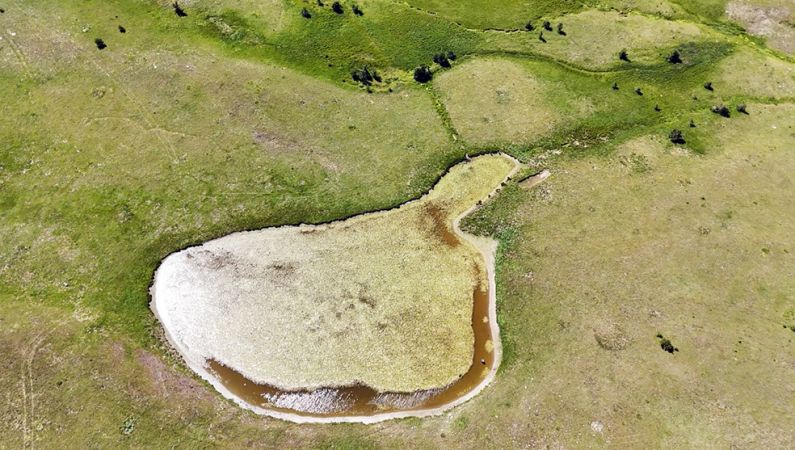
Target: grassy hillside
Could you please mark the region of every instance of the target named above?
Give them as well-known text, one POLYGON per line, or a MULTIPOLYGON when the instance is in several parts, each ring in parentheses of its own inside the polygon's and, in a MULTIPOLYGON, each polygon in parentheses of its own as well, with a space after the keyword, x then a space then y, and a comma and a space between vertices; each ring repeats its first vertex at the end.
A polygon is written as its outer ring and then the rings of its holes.
MULTIPOLYGON (((499 9, 484 1, 361 0, 359 16, 345 0, 342 15, 309 0, 183 0, 184 18, 166 0, 8 0, 0 5, 0 292, 0 388, 8 395, 0 408, 0 448, 126 447, 489 448, 550 447, 791 447, 795 441, 791 399, 795 374, 792 195, 795 64, 783 43, 730 11, 726 1, 505 2, 499 9), (289 223, 322 222, 395 205, 425 192, 448 166, 470 154, 503 149, 532 166, 527 173, 550 167, 553 178, 531 191, 514 182, 469 220, 469 228, 502 240, 498 270, 499 316, 505 335, 506 365, 492 386, 474 400, 439 418, 390 422, 374 426, 298 426, 251 415, 236 408, 194 377, 164 344, 149 308, 148 286, 159 260, 178 249, 235 231, 289 223), (353 80, 351 72, 366 66, 381 75, 369 88, 353 80), (413 68, 429 64, 435 77, 426 85, 413 81, 413 68), (432 61, 440 52, 455 52, 448 69, 432 61), (673 145, 668 137, 677 128, 686 143, 673 145), (666 354, 657 333, 680 350, 666 354), (729 119, 709 110, 726 104, 729 119), (544 19, 554 28, 538 39, 544 19), (682 63, 667 62, 676 50, 682 63), (530 20, 537 29, 519 31, 530 20)), ((788 5, 760 0, 741 3, 768 12, 788 5)))

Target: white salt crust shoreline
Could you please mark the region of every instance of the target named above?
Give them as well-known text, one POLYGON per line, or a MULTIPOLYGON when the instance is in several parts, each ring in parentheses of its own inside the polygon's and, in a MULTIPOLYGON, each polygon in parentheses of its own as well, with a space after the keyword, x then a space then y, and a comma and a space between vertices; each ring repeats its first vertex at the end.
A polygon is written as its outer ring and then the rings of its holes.
MULTIPOLYGON (((190 368, 210 384, 225 397, 233 401, 241 407, 262 415, 298 423, 375 423, 387 420, 411 417, 425 417, 438 415, 475 397, 494 379, 501 362, 502 350, 496 314, 496 294, 495 259, 498 242, 492 239, 479 237, 463 232, 460 228, 460 221, 475 210, 479 206, 475 204, 453 220, 453 229, 457 236, 465 240, 481 253, 486 267, 489 286, 489 322, 494 348, 494 363, 485 378, 474 388, 447 404, 434 408, 380 413, 363 416, 318 417, 273 410, 252 405, 238 397, 226 388, 207 367, 205 358, 184 347, 169 331, 169 324, 166 319, 160 312, 154 287, 157 285, 159 269, 155 274, 150 294, 152 298, 150 308, 163 326, 166 337, 170 343, 180 354, 190 368)), ((521 162, 503 153, 498 154, 511 160, 515 165, 503 181, 507 180, 515 175, 521 167, 521 162)), ((499 185, 483 199, 484 201, 496 194, 500 190, 499 185)), ((420 202, 423 197, 406 203, 420 202)), ((380 211, 364 215, 384 212, 380 211)))

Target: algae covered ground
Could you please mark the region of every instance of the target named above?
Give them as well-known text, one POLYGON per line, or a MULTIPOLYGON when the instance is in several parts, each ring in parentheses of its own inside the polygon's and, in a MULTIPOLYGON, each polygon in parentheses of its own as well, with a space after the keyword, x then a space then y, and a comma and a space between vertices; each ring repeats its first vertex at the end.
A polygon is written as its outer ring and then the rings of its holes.
POLYGON ((292 0, 183 0, 177 6, 167 0, 5 0, 0 5, 0 355, 0 448, 790 448, 795 446, 795 231, 794 227, 795 95, 791 2, 770 0, 602 1, 365 0, 341 3, 292 0), (148 289, 158 263, 170 253, 237 231, 289 224, 326 222, 399 205, 428 191, 447 168, 468 156, 500 150, 528 164, 527 175, 549 168, 551 177, 529 190, 517 178, 461 225, 467 230, 498 238, 497 295, 504 355, 501 372, 481 395, 439 417, 393 421, 372 425, 297 425, 244 412, 197 378, 171 350, 149 308, 148 289), (414 70, 428 64, 434 79, 418 84, 414 70))

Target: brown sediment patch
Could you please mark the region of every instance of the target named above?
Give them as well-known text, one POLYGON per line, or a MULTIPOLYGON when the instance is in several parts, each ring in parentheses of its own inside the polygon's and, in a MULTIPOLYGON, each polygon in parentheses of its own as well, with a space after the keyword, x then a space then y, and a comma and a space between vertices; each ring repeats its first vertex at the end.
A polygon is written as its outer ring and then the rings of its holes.
POLYGON ((225 388, 235 396, 251 406, 310 418, 371 416, 378 414, 440 408, 452 402, 477 388, 496 365, 494 342, 498 339, 491 327, 489 318, 490 312, 489 292, 478 284, 473 291, 472 326, 475 338, 473 358, 469 370, 459 379, 447 387, 409 392, 381 392, 364 385, 336 387, 325 387, 309 390, 283 390, 271 385, 253 382, 238 372, 212 359, 207 361, 210 370, 225 388))
POLYGON ((139 348, 136 352, 136 359, 139 364, 145 368, 157 391, 162 397, 168 397, 174 394, 185 397, 197 398, 207 401, 212 401, 213 397, 206 391, 203 386, 190 377, 176 373, 163 363, 161 359, 153 354, 139 348))
POLYGON ((448 215, 441 206, 433 202, 429 202, 424 208, 427 216, 431 220, 434 234, 442 240, 447 245, 451 247, 456 247, 460 245, 460 240, 449 226, 446 219, 448 215))

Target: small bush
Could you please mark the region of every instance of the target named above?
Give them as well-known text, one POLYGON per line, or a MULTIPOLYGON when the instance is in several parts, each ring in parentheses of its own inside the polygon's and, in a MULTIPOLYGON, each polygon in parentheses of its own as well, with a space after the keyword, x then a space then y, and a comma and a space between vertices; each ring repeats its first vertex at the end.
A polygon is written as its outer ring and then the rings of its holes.
POLYGON ((126 33, 126 28, 121 25, 118 26, 118 31, 123 34, 126 33))
POLYGON ((451 67, 451 65, 447 57, 444 53, 439 53, 434 55, 432 59, 434 63, 438 64, 442 67, 447 68, 451 67))
POLYGON ((680 53, 676 50, 669 56, 668 55, 667 61, 672 64, 680 64, 684 61, 682 61, 680 53))
POLYGON ((740 113, 748 115, 747 108, 745 104, 739 104, 736 108, 736 110, 740 113))
POLYGON ((303 8, 301 12, 301 16, 307 19, 309 19, 312 17, 310 12, 305 8, 303 8))
POLYGON ((661 110, 661 109, 657 103, 654 108, 654 109, 656 112, 660 112, 661 110))
POLYGON ((524 28, 525 28, 526 31, 531 31, 535 30, 535 26, 533 25, 532 21, 526 23, 524 28))
POLYGON ((557 26, 557 32, 559 35, 566 36, 566 33, 563 28, 563 24, 562 23, 558 23, 557 26))
POLYGON ((634 91, 637 95, 642 96, 644 95, 641 88, 640 87, 636 87, 634 91))
POLYGON ((173 8, 175 13, 178 17, 187 17, 187 14, 183 8, 179 5, 177 1, 175 1, 172 5, 173 8))
POLYGON ((331 6, 332 11, 336 13, 337 14, 344 14, 344 10, 340 2, 336 1, 332 3, 332 8, 331 6))
POLYGON ((682 131, 678 129, 673 129, 669 135, 669 137, 670 141, 675 144, 682 145, 686 144, 682 131))
POLYGON ((382 81, 380 76, 375 69, 371 70, 365 65, 363 68, 354 70, 351 73, 352 79, 366 86, 370 86, 374 81, 378 82, 382 81))
POLYGON ((615 90, 619 90, 619 86, 617 82, 614 82, 612 86, 612 89, 615 90))
POLYGON ((724 105, 716 105, 711 108, 712 112, 726 118, 729 118, 731 114, 729 108, 724 105))
POLYGON ((415 80, 420 83, 426 83, 432 80, 433 76, 433 73, 430 68, 426 65, 421 65, 420 67, 416 68, 413 75, 415 80))
POLYGON ((619 59, 626 62, 630 62, 627 51, 624 49, 625 50, 621 50, 619 54, 619 59))
POLYGON ((542 43, 546 43, 547 42, 545 38, 544 37, 543 32, 540 32, 538 37, 539 39, 542 43))
POLYGON ((544 21, 543 24, 543 28, 548 31, 552 31, 552 27, 550 22, 548 21, 544 21))
POLYGON ((707 82, 704 84, 704 88, 709 91, 714 91, 713 84, 712 82, 707 82))
POLYGON ((661 334, 658 333, 656 337, 660 340, 660 345, 661 349, 667 352, 672 354, 679 351, 679 349, 674 346, 670 340, 666 338, 661 334))
POLYGON ((457 55, 452 51, 448 51, 447 54, 447 56, 450 61, 454 61, 457 59, 457 55))
POLYGON ((353 5, 352 8, 352 12, 357 16, 363 16, 364 14, 363 12, 358 5, 353 5))
POLYGON ((108 47, 107 46, 103 40, 99 38, 96 38, 94 41, 97 48, 97 49, 102 50, 103 50, 108 47))
POLYGON ((696 124, 695 124, 694 120, 691 119, 689 125, 690 128, 696 128, 696 124))

